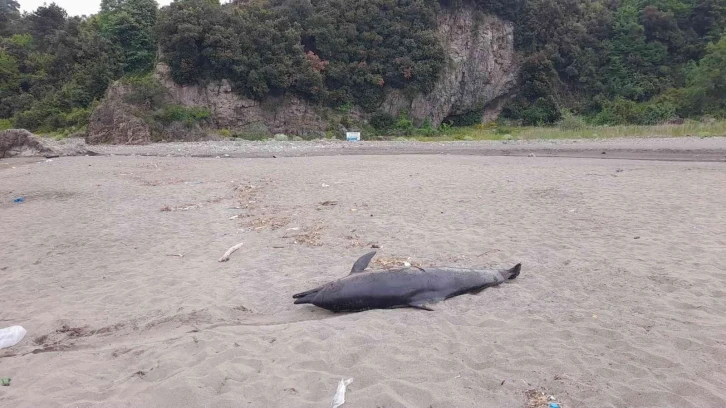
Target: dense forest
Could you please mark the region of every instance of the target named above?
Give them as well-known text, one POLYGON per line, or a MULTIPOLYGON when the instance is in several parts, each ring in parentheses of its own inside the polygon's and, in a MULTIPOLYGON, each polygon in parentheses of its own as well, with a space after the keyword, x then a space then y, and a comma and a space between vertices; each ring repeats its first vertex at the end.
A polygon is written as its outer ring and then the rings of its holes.
MULTIPOLYGON (((0 0, 0 128, 19 127, 37 131, 83 128, 112 80, 148 77, 159 57, 169 64, 174 81, 184 84, 227 78, 239 94, 253 98, 292 93, 325 106, 335 107, 357 105, 374 114, 388 89, 397 88, 411 95, 431 90, 447 59, 435 38, 436 16, 443 8, 462 7, 464 0, 250 0, 221 5, 218 0, 178 0, 159 10, 155 0, 104 0, 98 15, 71 18, 53 2, 30 13, 20 13, 17 0, 0 0)), ((502 118, 528 125, 552 124, 566 115, 576 115, 593 124, 649 124, 663 122, 676 117, 726 116, 726 0, 469 0, 481 10, 514 22, 516 47, 523 60, 519 93, 505 107, 502 118)))

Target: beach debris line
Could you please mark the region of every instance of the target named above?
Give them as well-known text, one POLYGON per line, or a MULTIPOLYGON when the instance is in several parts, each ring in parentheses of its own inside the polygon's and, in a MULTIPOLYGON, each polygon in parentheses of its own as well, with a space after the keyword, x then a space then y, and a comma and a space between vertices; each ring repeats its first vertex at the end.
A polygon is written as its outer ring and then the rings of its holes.
POLYGON ((525 392, 525 395, 527 399, 526 403, 525 408, 562 408, 562 405, 556 401, 556 397, 552 395, 547 396, 545 392, 534 389, 530 389, 525 392))
POLYGON ((19 343, 23 339, 27 332, 22 326, 15 325, 17 326, 11 326, 0 330, 0 349, 11 347, 19 343))
POLYGON ((219 262, 224 262, 228 261, 232 253, 233 253, 239 249, 243 246, 243 243, 240 243, 233 246, 227 250, 224 254, 218 261, 219 262))
POLYGON ((341 378, 339 383, 335 394, 332 401, 332 408, 337 408, 345 403, 345 395, 347 386, 353 381, 353 378, 348 378, 350 379, 345 380, 341 378))

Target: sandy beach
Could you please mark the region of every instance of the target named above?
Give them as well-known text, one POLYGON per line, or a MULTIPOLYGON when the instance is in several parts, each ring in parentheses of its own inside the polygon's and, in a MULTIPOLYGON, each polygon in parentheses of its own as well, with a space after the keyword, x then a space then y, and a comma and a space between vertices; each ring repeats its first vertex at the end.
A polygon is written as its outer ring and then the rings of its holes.
MULTIPOLYGON (((500 154, 472 154, 484 144, 428 145, 415 152, 384 149, 346 154, 299 154, 286 147, 240 153, 239 145, 219 145, 195 154, 189 144, 98 148, 100 156, 0 159, 0 328, 20 324, 29 332, 19 345, 0 351, 0 377, 12 377, 10 387, 0 387, 0 407, 328 407, 340 378, 353 378, 343 408, 528 407, 527 391, 545 392, 565 408, 644 407, 726 407, 726 170, 724 138, 686 140, 576 143, 576 152, 590 152, 593 157, 542 157, 549 143, 517 148, 509 158, 500 153, 513 145, 492 145, 500 154), (336 315, 309 305, 294 305, 292 295, 346 275, 355 259, 379 245, 373 268, 402 264, 508 268, 521 261, 522 274, 515 280, 475 295, 459 296, 433 306, 434 312, 402 308, 336 315), (225 263, 217 261, 229 247, 244 243, 225 263)), ((559 143, 555 153, 565 156, 571 144, 559 143)))

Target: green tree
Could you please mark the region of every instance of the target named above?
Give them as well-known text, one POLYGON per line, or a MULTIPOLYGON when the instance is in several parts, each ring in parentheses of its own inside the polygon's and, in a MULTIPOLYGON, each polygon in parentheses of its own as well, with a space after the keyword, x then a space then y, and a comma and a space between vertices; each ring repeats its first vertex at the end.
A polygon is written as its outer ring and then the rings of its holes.
POLYGON ((12 30, 11 26, 13 22, 18 20, 20 16, 19 10, 20 6, 16 0, 0 0, 0 36, 5 36, 9 34, 12 30))
POLYGON ((127 74, 136 74, 148 72, 153 69, 153 65, 155 60, 156 44, 154 33, 156 23, 158 3, 154 0, 102 0, 99 26, 103 34, 119 52, 121 56, 122 71, 127 74))
MULTIPOLYGON (((55 34, 55 32, 62 29, 65 24, 67 15, 66 11, 56 4, 52 3, 48 6, 42 6, 28 16, 27 18, 29 25, 28 29, 33 36, 37 38, 45 38, 55 34)), ((38 43, 41 49, 45 49, 42 43, 38 43)))
POLYGON ((698 63, 691 66, 688 82, 688 87, 686 91, 689 113, 694 114, 700 114, 705 113, 720 116, 726 116, 726 37, 722 37, 717 43, 708 44, 707 53, 698 63))

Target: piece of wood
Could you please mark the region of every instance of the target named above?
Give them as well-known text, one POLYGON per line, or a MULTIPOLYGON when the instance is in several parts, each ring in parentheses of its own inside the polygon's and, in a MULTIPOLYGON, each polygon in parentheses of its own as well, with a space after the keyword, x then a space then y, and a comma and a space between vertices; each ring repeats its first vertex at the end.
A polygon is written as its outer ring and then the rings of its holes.
POLYGON ((242 247, 244 243, 240 243, 236 245, 235 245, 227 250, 223 256, 217 261, 219 262, 224 262, 228 261, 232 253, 236 251, 242 247))

